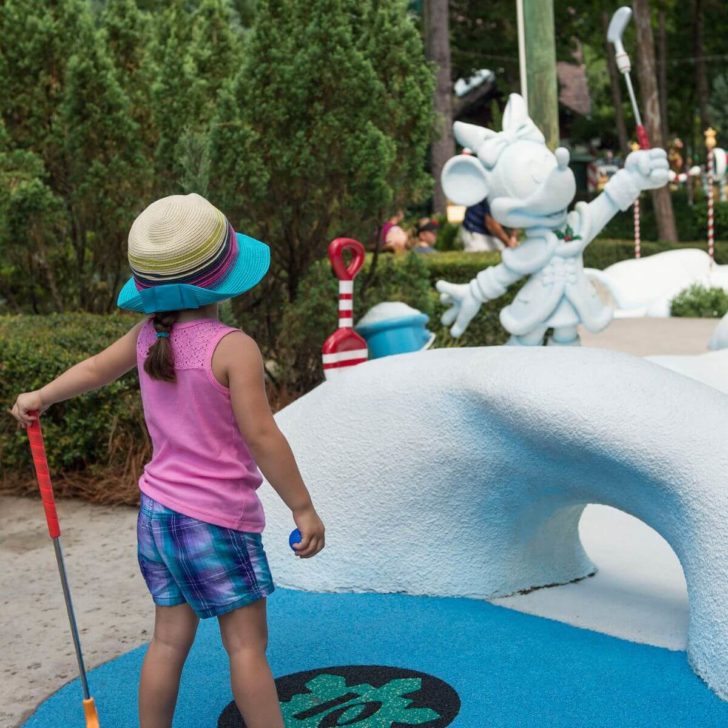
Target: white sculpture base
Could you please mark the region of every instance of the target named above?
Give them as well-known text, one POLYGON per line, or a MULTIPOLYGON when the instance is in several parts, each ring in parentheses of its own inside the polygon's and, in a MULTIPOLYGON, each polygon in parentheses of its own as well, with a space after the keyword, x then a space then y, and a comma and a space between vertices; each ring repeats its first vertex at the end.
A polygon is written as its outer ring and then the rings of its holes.
POLYGON ((728 470, 728 397, 670 371, 631 356, 596 349, 495 347, 472 349, 446 349, 381 359, 354 368, 343 377, 322 385, 281 412, 276 418, 291 444, 327 528, 327 549, 310 562, 293 558, 286 541, 293 524, 288 510, 268 486, 260 489, 269 521, 265 543, 278 584, 315 591, 374 591, 487 598, 581 578, 594 570, 579 541, 578 524, 584 506, 599 502, 630 513, 654 528, 671 544, 685 571, 690 597, 689 657, 697 672, 724 698, 728 698, 728 502, 725 474, 728 470))

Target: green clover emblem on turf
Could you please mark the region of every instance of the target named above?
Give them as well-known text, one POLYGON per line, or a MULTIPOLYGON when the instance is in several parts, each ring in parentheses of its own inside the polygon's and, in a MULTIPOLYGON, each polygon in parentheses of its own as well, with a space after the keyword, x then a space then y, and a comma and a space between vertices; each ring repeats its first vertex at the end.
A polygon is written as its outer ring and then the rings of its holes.
POLYGON ((311 728, 343 726, 354 726, 358 728, 379 728, 396 724, 418 726, 437 719, 441 715, 429 708, 411 708, 412 700, 404 696, 420 691, 423 681, 419 678, 394 679, 379 688, 365 683, 349 686, 343 677, 331 674, 320 674, 305 684, 308 692, 295 695, 287 702, 280 703, 286 728, 311 728))

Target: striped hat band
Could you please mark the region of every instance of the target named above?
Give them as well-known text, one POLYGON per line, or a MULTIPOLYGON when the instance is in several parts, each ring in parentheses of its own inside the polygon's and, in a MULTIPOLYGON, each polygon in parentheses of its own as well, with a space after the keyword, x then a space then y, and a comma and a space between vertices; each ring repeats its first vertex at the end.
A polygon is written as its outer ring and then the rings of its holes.
POLYGON ((177 284, 187 284, 209 288, 226 276, 233 265, 238 254, 238 241, 236 233, 223 214, 198 194, 167 196, 151 204, 135 221, 129 234, 129 261, 135 285, 138 290, 160 285, 177 284))

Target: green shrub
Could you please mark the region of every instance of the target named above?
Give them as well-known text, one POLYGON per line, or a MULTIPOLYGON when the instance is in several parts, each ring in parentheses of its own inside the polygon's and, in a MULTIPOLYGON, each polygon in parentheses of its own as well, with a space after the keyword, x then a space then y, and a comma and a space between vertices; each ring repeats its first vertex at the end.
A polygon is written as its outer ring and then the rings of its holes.
POLYGON ((721 288, 706 288, 696 283, 678 294, 671 302, 671 316, 682 317, 722 318, 728 311, 728 292, 721 288))
MULTIPOLYGON (((289 396, 303 393, 322 381, 321 348, 326 338, 336 330, 338 319, 338 284, 327 259, 314 264, 301 282, 297 299, 285 309, 275 358, 277 367, 272 374, 277 384, 288 392, 289 396)), ((430 315, 434 308, 426 266, 422 259, 433 256, 411 253, 396 259, 389 255, 379 256, 375 272, 371 273, 372 257, 368 256, 367 264, 355 281, 354 297, 355 317, 359 318, 370 308, 378 303, 389 300, 401 301, 430 315)))
POLYGON ((441 225, 438 231, 435 247, 438 251, 449 251, 456 250, 461 247, 458 242, 458 236, 461 226, 444 221, 441 225))
MULTIPOLYGON (((440 278, 454 282, 466 282, 484 268, 499 261, 499 254, 477 254, 450 252, 426 255, 411 253, 406 256, 380 256, 373 277, 370 268, 373 259, 368 256, 368 264, 356 279, 354 296, 355 318, 360 318, 373 306, 384 301, 402 301, 430 316, 429 328, 438 335, 434 347, 498 345, 505 342, 507 336, 498 319, 501 307, 512 300, 518 289, 518 285, 497 301, 485 305, 462 337, 454 340, 440 323, 440 317, 447 307, 440 303, 434 284, 440 278)), ((336 330, 338 311, 337 302, 338 284, 327 261, 320 261, 312 267, 301 283, 297 300, 285 309, 273 376, 285 391, 283 399, 306 391, 322 381, 321 348, 326 338, 336 330)))
MULTIPOLYGON (((147 437, 143 422, 136 371, 134 370, 105 388, 52 406, 43 416, 43 427, 50 470, 54 478, 61 473, 92 471, 96 468, 114 472, 128 479, 134 488, 139 469, 148 451, 147 437)), ((29 315, 0 317, 0 396, 4 409, 11 407, 17 394, 39 388, 74 364, 105 347, 122 335, 135 323, 136 317, 122 314, 107 316, 87 314, 56 314, 47 316, 29 315)), ((31 479, 33 473, 26 434, 9 415, 4 414, 0 420, 0 458, 3 482, 31 479)), ((113 502, 115 498, 112 492, 106 502, 113 502)))

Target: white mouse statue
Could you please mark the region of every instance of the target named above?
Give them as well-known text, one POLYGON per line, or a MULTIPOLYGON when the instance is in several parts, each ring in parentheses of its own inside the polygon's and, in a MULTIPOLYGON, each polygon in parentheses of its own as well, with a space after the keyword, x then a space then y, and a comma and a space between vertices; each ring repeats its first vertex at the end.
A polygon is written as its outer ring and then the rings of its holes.
POLYGON ((642 150, 630 153, 623 168, 611 178, 600 195, 590 203, 579 202, 571 213, 566 212, 576 190, 575 178, 569 166, 569 151, 563 147, 551 152, 546 146, 544 136, 529 117, 522 96, 511 94, 504 113, 502 133, 462 122, 454 123, 454 135, 460 143, 473 151, 474 155, 458 155, 449 160, 442 172, 443 189, 450 200, 469 207, 488 197, 492 216, 504 226, 522 229, 526 237, 518 247, 503 250, 501 263, 483 270, 466 285, 439 281, 436 285, 442 302, 451 306, 442 316, 443 325, 452 325, 451 334, 456 337, 461 335, 484 302, 498 298, 516 281, 525 276, 531 276, 512 303, 501 310, 500 320, 511 336, 509 345, 541 345, 548 328, 554 329, 548 344, 579 345, 577 326, 581 323, 592 332, 602 330, 612 319, 612 309, 603 303, 584 273, 582 252, 618 210, 627 211, 642 190, 659 188, 668 182, 669 165, 664 149, 642 150))

